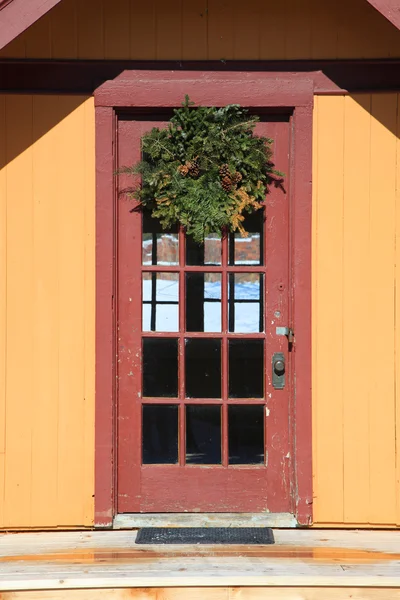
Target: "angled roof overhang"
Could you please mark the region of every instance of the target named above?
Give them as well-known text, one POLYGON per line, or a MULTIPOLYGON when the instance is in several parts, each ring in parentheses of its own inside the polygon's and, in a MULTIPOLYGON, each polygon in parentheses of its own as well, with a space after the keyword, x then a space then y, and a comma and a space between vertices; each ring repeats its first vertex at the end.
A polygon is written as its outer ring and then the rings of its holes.
POLYGON ((372 6, 388 20, 398 29, 400 29, 400 0, 367 0, 372 6))
POLYGON ((0 50, 27 29, 62 0, 0 0, 0 50))
MULTIPOLYGON (((7 45, 49 11, 63 0, 0 0, 0 50, 7 45)), ((366 0, 370 4, 396 27, 400 31, 400 0, 366 0)))

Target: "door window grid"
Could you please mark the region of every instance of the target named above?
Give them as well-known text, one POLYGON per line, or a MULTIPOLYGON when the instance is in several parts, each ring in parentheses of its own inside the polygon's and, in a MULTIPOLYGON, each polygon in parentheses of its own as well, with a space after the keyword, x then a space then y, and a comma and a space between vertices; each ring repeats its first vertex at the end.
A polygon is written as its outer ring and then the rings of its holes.
POLYGON ((142 278, 142 331, 177 332, 179 329, 178 317, 179 311, 179 274, 170 272, 164 273, 162 271, 149 273, 144 272, 142 278))
MULTIPOLYGON (((186 259, 186 240, 183 228, 179 229, 178 237, 179 243, 179 265, 157 265, 157 251, 154 236, 152 246, 152 264, 142 264, 142 277, 146 274, 151 275, 152 281, 156 273, 176 273, 179 278, 179 332, 143 331, 142 338, 173 338, 178 340, 178 395, 177 399, 154 397, 142 397, 143 406, 154 404, 163 405, 176 405, 178 409, 178 466, 186 466, 186 406, 215 405, 221 408, 222 467, 229 467, 228 406, 265 405, 265 398, 229 398, 228 364, 229 340, 242 338, 249 339, 265 339, 264 322, 264 311, 260 307, 259 324, 260 332, 244 333, 235 333, 230 326, 230 306, 236 302, 233 292, 229 293, 230 282, 236 274, 260 274, 260 299, 246 301, 250 304, 258 304, 262 306, 265 295, 265 287, 264 224, 260 237, 260 264, 256 266, 247 264, 245 266, 234 264, 234 236, 225 236, 221 242, 221 264, 211 265, 205 261, 203 265, 188 265, 186 259), (221 340, 221 398, 200 398, 196 400, 186 397, 185 382, 185 340, 192 338, 212 338, 221 340), (187 273, 221 274, 221 332, 186 332, 186 312, 185 291, 187 273)), ((266 386, 266 374, 264 368, 263 377, 264 397, 266 386)), ((265 456, 262 464, 251 464, 252 467, 265 466, 265 456)), ((265 448, 265 411, 264 412, 264 446, 265 448)), ((151 304, 153 309, 154 304, 152 295, 151 304)), ((265 359, 265 341, 264 343, 264 361, 265 359)))
POLYGON ((264 295, 263 282, 264 278, 262 273, 229 273, 228 302, 228 312, 229 332, 242 333, 248 335, 254 333, 263 333, 264 329, 264 295), (236 318, 238 312, 240 317, 236 318))

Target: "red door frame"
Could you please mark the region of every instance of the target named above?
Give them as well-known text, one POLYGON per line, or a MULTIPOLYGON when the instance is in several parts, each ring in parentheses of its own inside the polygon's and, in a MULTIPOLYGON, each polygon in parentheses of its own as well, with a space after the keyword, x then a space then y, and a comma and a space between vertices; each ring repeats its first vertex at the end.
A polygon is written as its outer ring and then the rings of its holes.
POLYGON ((230 103, 237 103, 250 108, 289 109, 293 115, 293 199, 291 230, 293 301, 293 324, 295 335, 294 355, 295 371, 294 407, 295 473, 296 518, 300 525, 309 525, 312 521, 312 448, 311 405, 311 287, 312 137, 313 78, 304 73, 277 73, 129 71, 99 87, 95 93, 96 143, 96 406, 95 429, 95 526, 100 527, 112 527, 115 503, 115 416, 116 396, 115 373, 116 351, 115 337, 116 275, 116 195, 114 150, 115 144, 117 112, 123 109, 166 108, 179 106, 186 93, 200 105, 223 106, 230 103))

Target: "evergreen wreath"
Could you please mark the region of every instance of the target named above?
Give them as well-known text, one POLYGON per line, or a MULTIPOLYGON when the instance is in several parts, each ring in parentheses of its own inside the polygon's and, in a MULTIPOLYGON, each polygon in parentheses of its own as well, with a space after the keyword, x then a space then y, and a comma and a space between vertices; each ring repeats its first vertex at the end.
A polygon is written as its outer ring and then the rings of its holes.
POLYGON ((219 108, 202 106, 195 108, 187 95, 180 108, 175 109, 166 129, 154 128, 142 137, 142 161, 130 167, 123 167, 120 172, 141 175, 141 185, 131 191, 130 196, 140 201, 140 206, 150 210, 153 217, 158 218, 163 228, 167 229, 178 222, 185 227, 187 234, 192 235, 196 243, 203 243, 206 234, 226 231, 239 232, 244 236, 248 235, 243 226, 245 215, 261 209, 270 185, 278 182, 277 178, 283 174, 276 170, 272 161, 271 139, 254 135, 254 127, 260 118, 250 115, 247 109, 235 104, 219 108))

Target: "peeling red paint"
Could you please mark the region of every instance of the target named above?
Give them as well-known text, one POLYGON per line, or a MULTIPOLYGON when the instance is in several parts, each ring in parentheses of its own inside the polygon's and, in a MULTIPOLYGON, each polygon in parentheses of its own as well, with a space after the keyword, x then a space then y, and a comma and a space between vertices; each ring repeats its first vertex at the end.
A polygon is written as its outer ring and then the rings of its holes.
MULTIPOLYGON (((293 250, 291 273, 293 280, 293 326, 296 336, 294 357, 296 374, 296 382, 293 408, 295 433, 289 455, 294 457, 293 466, 295 473, 293 492, 296 498, 296 514, 300 524, 310 524, 312 517, 311 415, 311 153, 313 81, 288 74, 251 74, 233 73, 222 81, 218 74, 209 73, 189 77, 183 72, 178 73, 154 72, 144 75, 137 72, 103 85, 95 92, 96 115, 98 176, 97 193, 97 335, 96 460, 96 523, 109 526, 112 520, 101 516, 116 509, 113 503, 113 484, 115 473, 113 462, 113 413, 115 406, 113 359, 115 355, 113 333, 114 265, 115 239, 113 210, 115 202, 113 176, 115 166, 112 155, 115 126, 116 110, 150 109, 154 112, 180 104, 186 92, 201 105, 223 105, 234 102, 254 108, 289 110, 292 114, 293 170, 292 244, 293 250)), ((156 490, 160 480, 152 482, 147 491, 147 501, 151 501, 151 490, 156 490)), ((259 498, 255 497, 255 511, 262 509, 258 505, 259 498)), ((173 475, 169 468, 165 486, 173 475)), ((148 504, 144 510, 155 510, 148 504)))

